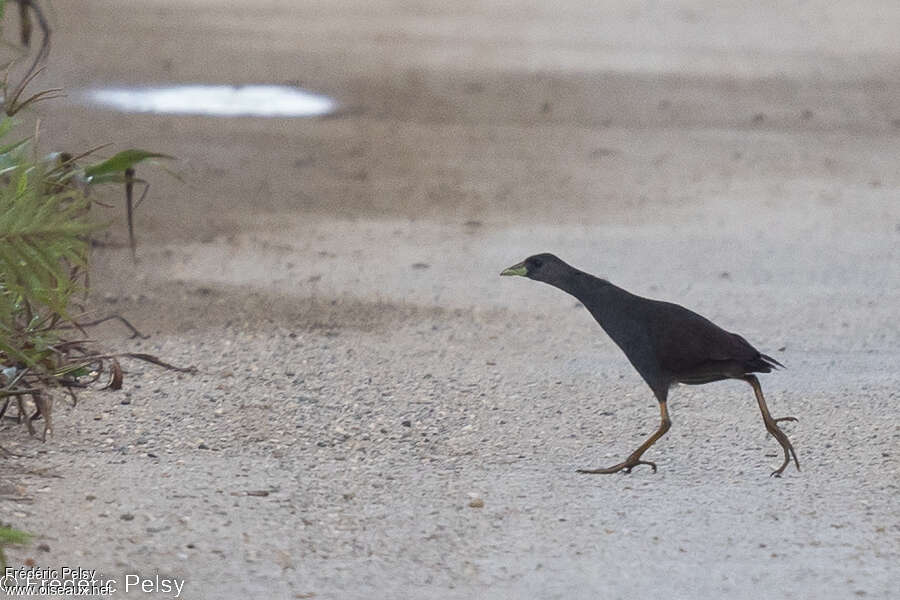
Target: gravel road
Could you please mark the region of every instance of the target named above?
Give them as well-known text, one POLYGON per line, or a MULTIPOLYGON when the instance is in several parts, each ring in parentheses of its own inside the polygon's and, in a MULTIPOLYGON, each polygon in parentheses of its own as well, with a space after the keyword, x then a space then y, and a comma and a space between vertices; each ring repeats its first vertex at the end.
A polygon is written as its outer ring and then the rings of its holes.
POLYGON ((893 599, 900 588, 900 420, 896 413, 900 383, 900 106, 900 4, 874 1, 865 13, 852 3, 671 3, 419 2, 153 1, 131 4, 96 0, 54 4, 54 56, 42 82, 76 91, 96 86, 182 82, 296 84, 334 97, 342 108, 329 119, 267 119, 123 115, 73 102, 38 107, 44 146, 83 149, 108 140, 179 156, 184 183, 159 175, 138 215, 139 261, 132 263, 119 219, 95 257, 93 299, 100 313, 122 313, 152 337, 135 341, 114 324, 94 331, 103 347, 149 352, 200 371, 187 376, 129 361, 123 391, 86 393, 76 408, 57 404, 54 437, 41 444, 10 420, 0 424, 3 447, 23 455, 0 462, 0 520, 36 534, 33 545, 9 551, 11 564, 87 567, 123 583, 127 574, 184 579, 183 598, 732 598, 893 599), (574 469, 617 463, 658 425, 655 399, 627 361, 575 299, 547 286, 499 275, 501 268, 544 250, 639 294, 678 302, 733 330, 789 368, 761 378, 773 415, 799 418, 785 425, 803 468, 771 479, 781 448, 765 431, 750 388, 738 381, 675 389, 669 399, 673 428, 646 456, 660 467, 611 476, 579 476, 574 469))

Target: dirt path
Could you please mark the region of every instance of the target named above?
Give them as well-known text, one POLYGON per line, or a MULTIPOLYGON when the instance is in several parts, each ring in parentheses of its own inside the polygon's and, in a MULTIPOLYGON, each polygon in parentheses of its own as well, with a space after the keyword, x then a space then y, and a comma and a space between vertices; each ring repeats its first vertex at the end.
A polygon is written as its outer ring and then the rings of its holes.
MULTIPOLYGON (((900 532, 897 393, 900 383, 900 209, 897 5, 877 2, 865 18, 854 8, 811 2, 789 14, 780 6, 739 9, 703 2, 640 8, 571 1, 562 9, 543 2, 414 3, 296 2, 212 3, 199 1, 131 3, 104 1, 54 3, 57 36, 47 83, 73 90, 73 103, 41 115, 44 145, 72 150, 110 140, 182 157, 186 184, 155 176, 149 202, 139 214, 139 262, 115 246, 96 252, 94 297, 102 309, 124 313, 152 338, 130 342, 113 326, 96 333, 110 345, 148 351, 201 369, 197 376, 178 376, 130 363, 124 393, 93 393, 75 408, 57 407, 55 437, 41 445, 11 423, 2 424, 3 445, 28 457, 3 463, 0 519, 37 534, 35 546, 10 552, 14 565, 32 557, 42 567, 82 566, 123 582, 128 573, 184 578, 186 598, 819 598, 891 598, 899 586, 900 532), (804 469, 777 480, 766 476, 779 461, 777 443, 767 438, 749 389, 735 382, 675 390, 671 399, 673 429, 651 452, 660 472, 597 478, 578 476, 573 469, 617 462, 656 425, 653 396, 585 311, 549 286, 497 278, 501 268, 544 249, 641 294, 678 301, 739 332, 790 367, 762 381, 774 413, 799 417, 789 431, 804 469), (76 104, 74 91, 96 85, 161 83, 291 83, 336 97, 343 109, 333 118, 264 120, 121 115, 76 104)), ((118 224, 109 241, 125 240, 118 224)))

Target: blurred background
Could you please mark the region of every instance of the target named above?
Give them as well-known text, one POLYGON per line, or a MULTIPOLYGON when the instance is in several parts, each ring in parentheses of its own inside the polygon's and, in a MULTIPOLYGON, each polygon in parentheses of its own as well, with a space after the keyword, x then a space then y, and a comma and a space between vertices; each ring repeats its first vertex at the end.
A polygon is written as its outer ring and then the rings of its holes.
MULTIPOLYGON (((36 106, 44 147, 79 150, 107 142, 174 155, 183 181, 141 168, 153 187, 136 215, 137 261, 132 261, 121 213, 94 256, 93 299, 100 307, 124 314, 153 338, 134 347, 200 366, 205 376, 164 383, 167 376, 137 369, 134 406, 82 405, 58 418, 58 466, 90 480, 94 462, 114 473, 103 501, 139 516, 108 535, 97 511, 87 506, 77 543, 53 539, 51 559, 77 559, 112 570, 161 568, 187 575, 194 597, 236 597, 275 589, 296 598, 369 597, 373 589, 403 597, 625 597, 663 593, 671 597, 888 597, 898 585, 897 398, 900 328, 900 2, 593 1, 349 1, 81 0, 51 3, 52 53, 39 85, 65 88, 69 98, 36 106), (552 288, 497 278, 500 269, 542 250, 638 293, 679 302, 740 333, 791 368, 765 384, 773 411, 801 418, 791 435, 805 469, 775 483, 764 479, 776 461, 748 390, 732 386, 678 391, 673 403, 674 430, 659 447, 660 473, 599 480, 576 477, 572 469, 618 456, 654 424, 653 398, 584 311, 552 288), (280 86, 332 99, 329 114, 305 117, 129 112, 100 104, 93 92, 183 85, 280 86), (276 503, 228 496, 234 484, 273 490, 276 503), (147 532, 161 524, 171 528, 164 539, 147 532)), ((46 500, 21 519, 33 530, 67 529, 46 500)), ((123 332, 111 325, 97 334, 118 344, 123 332)), ((76 481, 53 483, 82 497, 76 481)))
MULTIPOLYGON (((666 257, 665 270, 716 276, 743 260, 747 266, 771 258, 771 236, 791 247, 790 256, 820 280, 821 248, 801 244, 812 235, 837 262, 850 268, 873 251, 859 239, 875 230, 896 242, 896 149, 900 130, 897 25, 900 11, 894 2, 850 3, 566 2, 554 7, 542 2, 152 2, 133 4, 100 1, 53 4, 54 54, 42 83, 65 88, 72 98, 42 115, 44 137, 59 147, 83 148, 106 142, 169 153, 181 159, 186 183, 159 176, 138 219, 146 277, 170 278, 172 263, 195 262, 178 277, 271 287, 281 281, 280 291, 310 295, 297 283, 319 275, 331 249, 320 244, 286 270, 279 252, 254 245, 229 265, 220 264, 219 255, 251 232, 294 242, 312 237, 297 230, 326 218, 362 237, 359 221, 417 223, 410 231, 436 243, 432 224, 446 236, 490 232, 477 240, 480 251, 461 255, 457 241, 421 257, 398 255, 402 273, 380 257, 345 278, 316 280, 315 293, 369 295, 433 302, 433 289, 450 271, 469 279, 525 253, 547 248, 581 260, 606 255, 620 238, 641 238, 666 257), (336 108, 325 118, 233 118, 121 113, 89 102, 90 90, 181 84, 274 85, 295 87, 332 98, 336 108), (445 261, 447 269, 415 274, 425 280, 406 285, 408 263, 445 261), (683 255, 683 237, 700 246, 703 262, 683 255), (535 228, 569 226, 536 244, 535 228), (184 243, 200 244, 180 260, 159 252, 179 253, 184 243)), ((617 276, 655 280, 656 257, 618 270, 617 276)), ((363 255, 384 235, 393 238, 391 224, 359 243, 363 255)), ((595 268, 612 268, 609 260, 589 259, 595 268)), ((850 269, 839 277, 869 281, 850 269)), ((422 250, 419 241, 391 248, 422 250)))

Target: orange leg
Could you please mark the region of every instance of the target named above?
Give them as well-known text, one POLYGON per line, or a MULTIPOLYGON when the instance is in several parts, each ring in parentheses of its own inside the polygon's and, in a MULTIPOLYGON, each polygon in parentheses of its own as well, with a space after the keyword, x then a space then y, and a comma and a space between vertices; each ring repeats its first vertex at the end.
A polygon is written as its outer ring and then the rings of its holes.
POLYGON ((611 474, 623 470, 627 473, 630 473, 633 467, 643 464, 651 467, 654 473, 658 469, 655 463, 649 461, 639 460, 643 453, 668 431, 671 425, 667 408, 667 403, 664 401, 659 402, 661 417, 660 427, 623 462, 607 468, 589 469, 578 469, 577 472, 587 474, 611 474))
POLYGON ((784 417, 776 419, 772 418, 768 410, 759 381, 755 375, 747 375, 743 378, 753 387, 763 419, 766 429, 780 444, 784 452, 784 460, 781 466, 770 474, 773 476, 780 477, 782 473, 789 464, 792 457, 798 471, 800 470, 799 463, 794 448, 784 432, 776 425, 780 421, 796 421, 797 419, 793 417, 784 417))

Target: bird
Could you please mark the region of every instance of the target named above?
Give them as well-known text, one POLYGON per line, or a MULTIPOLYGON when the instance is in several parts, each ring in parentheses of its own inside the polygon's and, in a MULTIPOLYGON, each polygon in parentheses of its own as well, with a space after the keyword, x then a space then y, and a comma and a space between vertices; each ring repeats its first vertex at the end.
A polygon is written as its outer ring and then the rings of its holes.
POLYGON ((552 254, 541 252, 501 271, 500 276, 520 276, 551 285, 577 298, 624 353, 631 364, 654 393, 660 409, 660 424, 657 430, 622 462, 606 468, 578 469, 578 473, 595 474, 630 473, 637 465, 646 465, 657 471, 656 463, 642 459, 643 454, 671 428, 667 404, 669 389, 678 384, 698 385, 729 379, 743 380, 752 387, 767 431, 779 442, 784 453, 783 464, 770 475, 780 477, 792 459, 799 472, 800 466, 792 444, 778 423, 784 421, 797 421, 795 417, 772 418, 756 373, 768 373, 785 366, 777 360, 759 351, 740 335, 725 330, 704 317, 677 304, 643 297, 631 293, 607 281, 575 268, 552 254))

